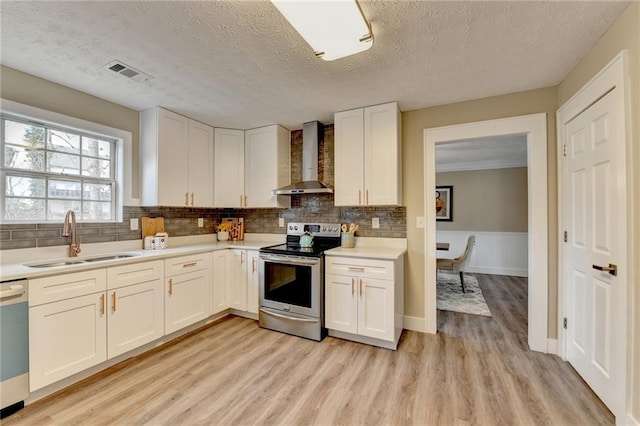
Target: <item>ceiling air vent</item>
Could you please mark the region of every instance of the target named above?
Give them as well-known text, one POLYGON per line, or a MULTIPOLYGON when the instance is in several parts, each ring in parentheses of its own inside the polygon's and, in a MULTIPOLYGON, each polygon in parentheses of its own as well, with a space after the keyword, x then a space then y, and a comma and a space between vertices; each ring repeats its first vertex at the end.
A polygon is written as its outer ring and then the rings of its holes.
POLYGON ((115 60, 102 67, 115 72, 128 78, 138 81, 147 81, 153 78, 152 77, 120 61, 115 60))

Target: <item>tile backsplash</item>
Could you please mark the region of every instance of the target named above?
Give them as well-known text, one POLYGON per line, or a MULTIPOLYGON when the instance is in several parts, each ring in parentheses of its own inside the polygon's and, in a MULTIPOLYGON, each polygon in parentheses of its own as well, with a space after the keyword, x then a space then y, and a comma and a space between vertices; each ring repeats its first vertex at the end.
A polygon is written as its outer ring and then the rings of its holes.
MULTIPOLYGON (((142 239, 141 230, 130 231, 129 226, 130 219, 146 216, 156 217, 161 216, 165 218, 165 230, 172 236, 184 236, 215 233, 215 228, 223 217, 243 217, 245 224, 245 233, 268 233, 283 234, 286 228, 278 226, 279 218, 285 218, 285 223, 293 222, 354 223, 360 225, 356 236, 369 237, 381 237, 406 238, 406 207, 335 207, 333 194, 309 194, 292 197, 290 209, 223 209, 160 207, 124 207, 122 223, 78 223, 77 238, 80 244, 104 242, 111 242, 142 239), (380 226, 377 230, 371 227, 372 218, 380 218, 380 226), (204 227, 198 229, 197 218, 204 218, 204 227)), ((63 223, 58 224, 0 224, 0 250, 68 245, 69 237, 62 237, 63 223)), ((334 185, 333 168, 333 124, 325 127, 324 141, 320 141, 319 178, 330 185, 334 185)), ((302 130, 291 131, 292 182, 301 181, 302 147, 302 130)))

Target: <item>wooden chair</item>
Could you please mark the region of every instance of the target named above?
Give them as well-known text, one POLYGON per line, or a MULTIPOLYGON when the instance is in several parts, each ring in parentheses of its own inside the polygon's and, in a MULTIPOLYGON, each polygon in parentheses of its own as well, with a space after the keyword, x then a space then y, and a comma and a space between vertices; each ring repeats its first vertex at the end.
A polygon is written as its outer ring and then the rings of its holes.
POLYGON ((459 272, 460 279, 463 293, 466 293, 463 273, 467 266, 470 259, 471 254, 476 238, 474 235, 469 235, 467 239, 467 244, 463 253, 458 257, 452 259, 446 258, 437 258, 437 270, 448 270, 450 271, 459 272))

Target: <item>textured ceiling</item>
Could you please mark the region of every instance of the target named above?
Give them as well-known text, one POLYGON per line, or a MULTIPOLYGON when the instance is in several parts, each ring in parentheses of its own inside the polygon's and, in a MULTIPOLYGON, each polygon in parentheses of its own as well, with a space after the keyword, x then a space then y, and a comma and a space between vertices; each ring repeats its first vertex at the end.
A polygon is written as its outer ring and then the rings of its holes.
POLYGON ((441 172, 519 167, 527 166, 527 134, 514 134, 512 135, 496 136, 481 138, 475 138, 436 144, 435 151, 436 171, 441 172))
POLYGON ((311 119, 332 123, 334 111, 397 100, 402 111, 557 85, 626 7, 627 2, 555 1, 548 2, 406 1, 361 1, 361 8, 371 24, 375 39, 373 47, 364 53, 330 62, 315 58, 311 49, 268 1, 143 1, 19 2, 1 1, 1 62, 5 65, 138 110, 160 105, 215 126, 245 129, 279 122, 292 130, 311 119), (148 82, 136 82, 101 68, 115 58, 154 77, 148 82))

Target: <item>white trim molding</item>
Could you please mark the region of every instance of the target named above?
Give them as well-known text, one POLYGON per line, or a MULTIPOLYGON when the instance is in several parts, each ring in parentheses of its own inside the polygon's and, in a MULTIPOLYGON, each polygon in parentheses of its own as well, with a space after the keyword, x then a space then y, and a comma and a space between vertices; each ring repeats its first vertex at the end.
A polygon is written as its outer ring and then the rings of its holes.
POLYGON ((404 315, 403 320, 403 328, 407 330, 420 332, 424 333, 426 329, 426 325, 425 318, 404 315))
MULTIPOLYGON (((631 136, 631 118, 629 72, 629 53, 625 49, 618 54, 571 98, 556 111, 557 148, 558 218, 558 291, 558 355, 565 360, 567 355, 567 335, 560 319, 567 316, 568 307, 567 282, 567 256, 565 244, 562 237, 563 231, 568 227, 566 191, 567 173, 563 153, 563 147, 566 143, 565 126, 586 109, 610 92, 616 97, 616 103, 624 110, 622 128, 618 133, 624 138, 625 154, 625 182, 618 183, 626 186, 626 223, 628 235, 634 235, 634 201, 636 196, 634 188, 633 140, 631 136)), ((625 265, 620 265, 619 277, 627 276, 619 284, 626 286, 627 313, 622 334, 626 340, 626 349, 623 375, 626 379, 623 401, 618 401, 619 407, 609 407, 616 417, 618 424, 639 424, 631 415, 632 406, 631 400, 640 396, 632 394, 633 366, 634 355, 633 350, 637 332, 633 331, 634 305, 634 286, 627 284, 635 282, 633 265, 636 259, 634 252, 633 238, 627 238, 626 249, 625 265)))
POLYGON ((558 339, 548 339, 547 344, 547 353, 557 355, 558 353, 558 339))
POLYGON ((425 315, 427 332, 434 334, 437 330, 436 294, 436 229, 435 210, 432 204, 432 192, 429 188, 435 188, 435 144, 459 140, 516 134, 523 134, 527 135, 528 193, 528 293, 529 297, 528 320, 528 345, 534 351, 547 352, 548 300, 548 250, 547 151, 546 113, 522 116, 434 128, 424 130, 424 196, 425 230, 424 234, 425 248, 425 315))

